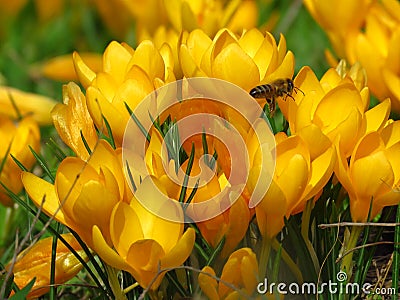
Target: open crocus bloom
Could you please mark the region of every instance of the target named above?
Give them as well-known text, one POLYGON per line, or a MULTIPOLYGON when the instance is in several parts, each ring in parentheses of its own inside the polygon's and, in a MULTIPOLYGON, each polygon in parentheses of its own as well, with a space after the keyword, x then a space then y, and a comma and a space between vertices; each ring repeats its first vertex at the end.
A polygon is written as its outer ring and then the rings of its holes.
MULTIPOLYGON (((130 272, 142 287, 147 287, 153 289, 157 289, 165 274, 165 270, 169 268, 177 267, 183 263, 189 256, 194 245, 195 237, 195 231, 191 227, 184 232, 183 215, 182 211, 176 210, 177 217, 182 217, 182 222, 175 222, 166 220, 149 211, 134 197, 129 204, 120 201, 113 209, 110 220, 110 231, 113 248, 107 243, 99 227, 95 226, 93 228, 94 247, 102 259, 110 265, 130 272)), ((148 197, 156 202, 161 195, 162 191, 155 189, 152 183, 158 179, 146 177, 136 192, 137 197, 148 197)), ((157 186, 162 189, 161 185, 157 186)))
POLYGON ((88 245, 93 248, 92 235, 92 226, 96 226, 101 229, 108 242, 111 240, 109 232, 109 220, 113 207, 121 200, 124 193, 124 179, 117 156, 111 146, 103 140, 101 140, 87 162, 75 157, 69 157, 64 160, 58 168, 54 185, 38 177, 31 173, 23 172, 22 179, 25 188, 32 200, 38 207, 42 207, 43 211, 48 215, 77 232, 88 245))
POLYGON ((347 161, 339 145, 337 148, 338 159, 335 169, 335 173, 338 178, 349 194, 352 220, 356 222, 366 222, 371 207, 370 219, 374 218, 383 207, 398 204, 400 200, 400 194, 397 189, 400 182, 399 156, 400 144, 400 125, 399 121, 395 121, 383 128, 381 132, 374 131, 367 134, 359 141, 354 150, 349 163, 347 161))
POLYGON ((235 84, 248 91, 258 85, 270 82, 278 78, 291 78, 294 71, 294 59, 293 55, 290 51, 286 52, 286 41, 282 35, 278 46, 272 35, 268 31, 265 35, 256 29, 252 29, 243 33, 239 38, 228 29, 221 29, 212 41, 202 30, 195 30, 190 33, 184 32, 181 38, 180 44, 179 55, 183 74, 187 77, 211 77, 223 79, 235 84))
POLYGON ((130 116, 126 106, 127 104, 132 111, 150 93, 167 82, 171 82, 175 80, 173 72, 173 62, 171 50, 167 45, 162 54, 151 41, 143 41, 135 50, 126 44, 120 44, 116 42, 111 42, 105 51, 103 57, 103 68, 101 72, 95 72, 88 67, 80 57, 78 53, 74 53, 74 62, 80 82, 86 88, 86 94, 87 106, 91 116, 97 128, 107 134, 106 126, 104 120, 108 121, 117 145, 121 145, 125 128, 130 116))

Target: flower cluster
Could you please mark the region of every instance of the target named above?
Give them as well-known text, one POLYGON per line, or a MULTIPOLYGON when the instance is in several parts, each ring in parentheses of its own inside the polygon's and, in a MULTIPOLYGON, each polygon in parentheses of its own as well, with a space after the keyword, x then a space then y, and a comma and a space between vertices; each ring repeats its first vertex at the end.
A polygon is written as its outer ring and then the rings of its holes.
MULTIPOLYGON (((153 297, 170 297, 172 283, 183 297, 195 296, 191 285, 196 284, 209 299, 237 299, 257 296, 256 287, 270 269, 272 248, 276 249, 274 269, 281 257, 297 279, 302 280, 290 255, 275 243, 293 230, 288 223, 302 214, 301 236, 313 262, 318 259, 308 238, 310 211, 323 200, 335 201, 332 190, 340 185, 352 222, 368 222, 377 217, 384 207, 399 204, 400 198, 400 122, 389 118, 392 109, 397 110, 400 99, 395 85, 399 80, 398 59, 394 53, 398 46, 398 3, 391 1, 358 1, 358 6, 343 3, 346 15, 338 27, 335 18, 323 18, 324 14, 331 13, 328 2, 304 1, 311 13, 327 31, 338 54, 347 56, 352 64, 350 70, 342 61, 319 79, 309 66, 302 67, 293 80, 295 62, 293 53, 287 50, 285 37, 281 35, 278 43, 271 33, 254 28, 255 3, 251 1, 169 1, 146 0, 142 6, 133 1, 94 1, 104 18, 110 22, 109 5, 124 7, 125 13, 136 19, 139 39, 144 38, 136 47, 114 41, 110 42, 102 55, 74 52, 72 65, 68 58, 58 58, 41 69, 51 77, 69 78, 72 69, 77 73, 73 76, 81 85, 71 82, 63 86, 63 102, 57 104, 46 98, 31 97, 17 90, 4 92, 16 109, 16 115, 0 116, 0 135, 5 142, 0 149, 1 202, 9 207, 13 203, 7 195, 17 198, 23 188, 40 211, 66 228, 79 238, 79 242, 69 235, 64 238, 83 259, 78 263, 62 245, 52 249, 49 240, 42 240, 24 253, 16 264, 7 266, 7 270, 15 273, 15 281, 25 285, 30 281, 29 272, 39 273, 32 297, 47 293, 49 284, 65 282, 75 275, 90 256, 97 255, 105 266, 106 290, 120 300, 134 288, 153 297), (40 150, 39 124, 48 124, 50 119, 69 152, 61 156, 53 174, 41 163, 44 175, 32 167, 40 150), (372 56, 373 36, 378 30, 384 43, 379 49, 379 67, 363 56, 372 56), (55 257, 55 279, 48 276, 49 270, 42 262, 55 257), (248 93, 258 85, 263 97, 254 100, 248 93), (379 104, 370 108, 370 90, 382 100, 379 104), (273 112, 276 103, 279 109, 277 116, 265 112, 273 112), (360 8, 355 19, 349 13, 360 8), (359 32, 366 19, 366 32, 359 32), (124 280, 137 282, 128 287, 124 280), (379 70, 379 77, 369 74, 379 70), (16 123, 11 117, 20 117, 16 123)), ((348 257, 341 266, 350 276, 348 257)), ((353 234, 349 247, 359 237, 353 234)), ((125 16, 113 25, 122 25, 125 16)), ((11 111, 2 107, 0 87, 0 110, 11 111)))
POLYGON ((306 0, 305 4, 312 15, 327 33, 330 40, 338 56, 346 59, 352 64, 358 61, 364 67, 368 77, 368 86, 376 97, 382 101, 389 96, 392 102, 392 109, 398 113, 400 110, 400 96, 399 92, 400 78, 400 68, 398 62, 398 54, 400 50, 400 5, 398 1, 394 0, 379 1, 373 0, 366 0, 338 3, 335 1, 322 1, 306 0), (336 21, 340 15, 340 22, 336 21), (331 10, 334 5, 335 9, 331 10))

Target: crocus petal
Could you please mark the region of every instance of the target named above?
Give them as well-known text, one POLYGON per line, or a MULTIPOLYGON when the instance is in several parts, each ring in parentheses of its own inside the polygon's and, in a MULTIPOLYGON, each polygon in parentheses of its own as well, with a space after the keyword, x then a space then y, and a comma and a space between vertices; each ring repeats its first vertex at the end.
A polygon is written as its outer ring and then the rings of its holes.
POLYGON ((391 103, 390 99, 385 99, 385 100, 371 109, 366 112, 365 114, 367 126, 366 129, 366 133, 373 131, 380 131, 383 127, 388 119, 390 113, 391 103))
POLYGON ((391 164, 393 170, 394 176, 394 184, 396 184, 396 185, 400 183, 400 155, 398 155, 400 152, 400 142, 398 142, 392 146, 387 148, 385 152, 386 157, 387 157, 391 164))
MULTIPOLYGON (((230 256, 227 262, 225 263, 223 271, 221 275, 221 280, 225 281, 223 282, 228 282, 234 285, 236 285, 240 283, 240 260, 239 258, 234 256, 230 256)), ((232 290, 232 288, 227 286, 223 284, 219 284, 218 291, 220 298, 224 299, 232 290)))
POLYGON ((87 88, 92 82, 96 77, 96 72, 92 71, 90 67, 85 63, 77 52, 73 52, 73 60, 75 68, 79 81, 83 86, 85 88, 87 88))
MULTIPOLYGON (((294 54, 290 51, 288 51, 284 57, 283 61, 278 65, 276 69, 271 72, 273 73, 267 74, 264 78, 261 73, 261 83, 268 83, 272 82, 277 79, 286 78, 291 78, 293 77, 294 69, 294 54)), ((293 96, 295 97, 296 93, 296 91, 293 96)))
POLYGON ((316 100, 317 99, 322 99, 325 93, 324 92, 318 79, 310 67, 306 66, 302 68, 301 68, 295 79, 296 86, 302 90, 306 95, 310 92, 314 92, 316 100))
POLYGON ((388 148, 400 141, 400 121, 396 121, 389 124, 382 129, 381 136, 386 146, 386 148, 388 148))
POLYGON ((179 205, 173 205, 176 204, 166 197, 165 191, 161 186, 158 180, 152 177, 146 177, 141 184, 135 194, 135 198, 131 202, 131 207, 136 213, 141 223, 144 236, 144 238, 156 240, 163 248, 168 253, 175 244, 176 244, 183 231, 183 224, 175 220, 182 220, 183 215, 179 205), (154 206, 150 212, 149 207, 144 207, 137 199, 152 199, 153 202, 159 202, 159 209, 163 214, 173 215, 175 221, 170 221, 163 218, 154 213, 154 206))
POLYGON ((339 143, 339 137, 338 137, 335 142, 336 156, 337 157, 336 162, 334 169, 335 174, 338 178, 340 182, 346 190, 350 195, 354 195, 354 191, 351 180, 349 176, 348 171, 349 168, 346 156, 342 150, 341 149, 339 143))
POLYGON ((102 115, 106 118, 111 127, 114 138, 121 143, 123 138, 125 127, 129 118, 127 110, 125 115, 122 115, 117 108, 108 101, 100 91, 96 88, 91 86, 87 89, 86 93, 88 108, 92 117, 95 122, 96 126, 106 134, 107 130, 103 122, 102 115))
POLYGON ((379 56, 375 46, 362 34, 358 36, 356 43, 356 47, 357 55, 358 59, 367 71, 368 77, 369 84, 372 92, 379 98, 384 98, 387 93, 387 89, 383 80, 382 79, 381 70, 384 64, 384 59, 380 54, 379 56))
MULTIPOLYGON (((183 1, 182 3, 181 1, 181 16, 182 22, 181 20, 182 28, 183 30, 187 30, 190 31, 195 29, 198 28, 197 20, 196 16, 190 6, 189 2, 187 2, 183 1)), ((211 22, 206 22, 210 25, 211 22)))
POLYGON ((287 209, 287 204, 286 197, 281 188, 273 180, 263 200, 256 206, 256 214, 258 226, 262 235, 272 238, 280 231, 281 231, 284 225, 284 217, 286 213, 287 209))
POLYGON ((376 197, 376 202, 377 204, 383 206, 381 207, 387 206, 391 206, 398 205, 400 202, 400 194, 398 190, 393 190, 392 188, 392 190, 386 193, 381 196, 376 197))
POLYGON ((381 151, 376 153, 356 160, 350 170, 350 175, 353 180, 353 184, 356 194, 361 196, 370 198, 376 195, 378 195, 390 190, 391 182, 393 182, 393 172, 390 164, 383 152, 381 151))
POLYGON ((92 83, 92 86, 97 88, 100 92, 108 101, 112 103, 114 100, 115 95, 118 88, 121 83, 118 83, 115 78, 111 75, 107 73, 103 72, 101 72, 96 75, 96 77, 92 83))
POLYGON ((310 157, 312 161, 321 154, 328 148, 332 145, 331 141, 328 138, 321 130, 322 129, 314 124, 310 124, 309 126, 305 126, 296 133, 307 143, 308 148, 310 152, 310 157))
POLYGON ((277 179, 279 182, 282 189, 284 187, 283 191, 286 196, 288 203, 288 211, 292 211, 303 192, 307 184, 309 175, 309 169, 306 162, 302 156, 296 153, 289 161, 287 166, 282 173, 282 175, 277 179))
POLYGON ((207 266, 202 269, 202 270, 198 277, 198 282, 201 289, 206 296, 211 300, 219 300, 220 298, 217 291, 218 285, 217 281, 212 277, 205 274, 209 274, 215 277, 216 275, 214 271, 211 267, 207 266))
POLYGON ((276 149, 277 157, 277 163, 275 173, 279 176, 283 173, 283 169, 289 164, 290 159, 294 157, 297 154, 301 156, 305 161, 309 170, 310 167, 310 156, 309 151, 305 142, 298 136, 294 135, 289 137, 278 144, 276 149))
POLYGON ((121 203, 116 204, 112 212, 110 219, 110 229, 111 239, 118 252, 121 257, 125 258, 127 255, 131 244, 139 240, 143 239, 143 234, 141 224, 134 210, 127 204, 123 202, 119 202, 121 203))
POLYGON ((336 69, 331 68, 323 75, 320 81, 321 85, 326 93, 333 89, 334 87, 338 86, 340 82, 342 79, 340 75, 338 73, 336 69))
MULTIPOLYGON (((154 273, 161 267, 160 262, 162 257, 164 257, 165 253, 160 245, 156 241, 152 240, 139 240, 132 244, 129 249, 126 259, 129 265, 136 270, 153 271, 154 273)), ((149 281, 147 280, 142 280, 143 281, 149 281)))
POLYGON ((63 87, 63 100, 64 104, 59 103, 52 109, 51 114, 55 128, 62 139, 81 159, 88 159, 89 154, 83 141, 82 136, 84 137, 87 144, 92 151, 97 140, 97 134, 94 127, 93 121, 87 109, 86 103, 86 99, 77 84, 71 82, 67 85, 63 87))
POLYGON ((128 265, 126 263, 108 244, 105 240, 102 234, 100 229, 96 226, 93 226, 92 230, 93 250, 109 265, 122 270, 128 270, 130 269, 128 265))
POLYGON ((42 95, 31 93, 24 92, 17 89, 5 86, 0 86, 0 113, 10 116, 15 119, 21 117, 17 115, 17 110, 14 108, 12 102, 17 107, 20 114, 24 116, 27 115, 32 115, 33 119, 37 121, 41 125, 48 125, 52 123, 50 112, 54 106, 57 102, 52 99, 42 95))
POLYGON ((224 246, 221 252, 221 257, 227 257, 243 238, 247 230, 250 219, 250 213, 247 204, 243 198, 239 197, 234 204, 230 207, 229 212, 229 218, 230 226, 228 226, 225 236, 226 238, 224 246))
POLYGON ((353 107, 347 110, 351 113, 343 120, 339 122, 333 130, 329 132, 325 132, 329 139, 333 141, 338 136, 340 136, 340 141, 342 149, 348 158, 351 153, 355 145, 359 139, 361 134, 365 131, 366 124, 366 120, 363 118, 363 114, 357 109, 353 107))
POLYGON ((389 70, 385 69, 383 71, 382 69, 383 80, 393 97, 392 98, 391 96, 393 109, 397 111, 400 111, 400 92, 398 87, 400 84, 400 76, 389 70))
POLYGON ((189 256, 193 248, 196 236, 194 228, 188 228, 184 233, 176 244, 161 260, 161 265, 163 268, 167 268, 181 265, 189 256))
POLYGON ((317 194, 326 184, 330 178, 332 174, 334 166, 336 162, 336 152, 334 148, 335 147, 331 147, 321 155, 312 161, 311 168, 311 174, 308 185, 305 191, 304 199, 307 200, 311 198, 317 194))
POLYGON ((126 102, 131 110, 135 109, 141 100, 142 100, 147 96, 154 91, 154 87, 148 75, 143 69, 136 65, 134 65, 127 73, 125 78, 126 82, 120 86, 117 92, 116 97, 117 100, 121 99, 121 103, 126 102))
MULTIPOLYGON (((119 195, 115 195, 108 189, 107 189, 98 182, 90 181, 82 187, 79 197, 77 198, 73 207, 73 218, 80 229, 80 232, 84 232, 88 236, 93 225, 97 225, 103 233, 103 234, 108 242, 110 239, 109 228, 110 216, 113 206, 119 199, 119 195), (97 217, 102 215, 102 218, 97 217)), ((90 240, 84 239, 90 245, 92 244, 90 240)))
POLYGON ((31 173, 27 172, 22 172, 22 181, 27 192, 29 196, 36 205, 36 206, 41 207, 44 212, 49 216, 54 216, 55 219, 61 223, 67 225, 63 212, 60 208, 60 204, 53 185, 31 173))
POLYGON ((151 41, 144 41, 139 44, 131 61, 129 63, 128 68, 129 70, 131 66, 136 65, 143 69, 147 74, 151 78, 164 78, 164 71, 165 71, 163 59, 159 52, 151 41))
MULTIPOLYGON (((118 158, 116 153, 109 143, 104 140, 99 140, 99 141, 92 153, 91 157, 88 163, 91 166, 99 173, 101 169, 108 169, 110 173, 106 172, 109 176, 105 177, 106 181, 105 183, 107 187, 107 179, 111 180, 115 178, 119 192, 121 198, 124 193, 124 185, 125 177, 122 172, 120 162, 118 158)), ((115 187, 115 185, 112 186, 115 187)))
POLYGON ((214 76, 228 81, 233 83, 241 87, 246 90, 249 90, 255 86, 259 81, 260 76, 258 69, 256 65, 253 61, 240 47, 237 43, 231 43, 222 50, 216 57, 212 66, 212 71, 214 76), (242 76, 242 74, 247 74, 247 76, 242 76))
POLYGON ((188 77, 203 77, 207 76, 205 74, 196 64, 188 49, 188 46, 183 44, 182 46, 181 44, 179 56, 183 74, 188 77))
POLYGON ((370 155, 379 151, 385 150, 385 146, 378 132, 371 132, 363 137, 358 143, 356 146, 351 158, 350 163, 350 168, 351 168, 354 162, 359 159, 370 155))
POLYGON ((131 55, 120 43, 113 41, 107 47, 103 55, 103 70, 114 78, 117 83, 122 83, 124 79, 125 74, 127 70, 127 66, 131 58, 131 55))
MULTIPOLYGON (((262 33, 258 30, 254 28, 244 32, 242 36, 240 38, 238 42, 242 49, 252 58, 254 58, 264 41, 264 37, 262 33)), ((261 62, 264 63, 270 60, 265 57, 265 62, 261 62)), ((266 71, 266 66, 265 69, 266 71)))
MULTIPOLYGON (((66 55, 63 55, 52 58, 44 63, 41 68, 41 73, 48 78, 64 82, 80 80, 77 77, 75 68, 71 53, 66 55)), ((81 53, 80 56, 88 67, 95 72, 99 72, 102 68, 102 55, 95 53, 91 53, 81 53)))
POLYGON ((79 196, 80 190, 78 187, 84 183, 89 181, 94 178, 98 178, 98 174, 93 168, 89 166, 83 161, 77 158, 73 157, 66 157, 60 165, 56 175, 55 186, 56 192, 60 202, 63 206, 64 213, 72 217, 73 206, 76 199, 79 196))
POLYGON ((278 61, 278 57, 277 46, 275 40, 270 33, 267 32, 265 37, 262 41, 262 44, 258 47, 258 51, 254 56, 254 61, 258 67, 260 76, 260 79, 264 78, 268 74, 269 74, 276 69, 278 61))
POLYGON ((347 117, 343 112, 349 111, 349 99, 351 99, 352 107, 356 108, 361 114, 363 111, 363 104, 359 93, 355 86, 350 84, 343 84, 333 89, 324 96, 323 100, 319 104, 315 112, 315 115, 321 123, 324 132, 329 132, 335 129, 340 122, 347 117))

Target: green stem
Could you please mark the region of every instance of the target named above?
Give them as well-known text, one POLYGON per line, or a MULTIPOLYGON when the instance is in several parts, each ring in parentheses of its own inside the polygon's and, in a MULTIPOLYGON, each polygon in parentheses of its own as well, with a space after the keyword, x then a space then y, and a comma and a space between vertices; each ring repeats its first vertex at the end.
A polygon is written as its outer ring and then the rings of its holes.
POLYGON ((346 272, 348 280, 350 280, 352 275, 352 260, 354 251, 350 251, 356 247, 358 239, 360 235, 364 228, 361 226, 353 226, 351 230, 350 236, 348 240, 343 246, 343 252, 345 256, 343 258, 341 265, 341 270, 346 272))
POLYGON ((8 246, 10 242, 10 238, 11 236, 11 240, 15 235, 14 229, 13 231, 13 226, 16 209, 14 207, 11 207, 7 208, 2 208, 5 210, 4 215, 4 225, 1 231, 0 232, 0 255, 1 257, 3 253, 7 246, 8 246))
POLYGON ((309 238, 310 221, 311 217, 311 213, 314 206, 314 202, 311 198, 306 204, 302 216, 301 230, 301 234, 302 236, 308 251, 312 260, 316 274, 318 274, 320 269, 320 265, 314 248, 309 238))
MULTIPOLYGON (((400 227, 396 225, 395 230, 394 244, 393 263, 392 286, 396 292, 399 290, 399 280, 400 274, 398 266, 400 265, 400 227)), ((396 223, 399 224, 400 222, 400 206, 399 204, 397 208, 396 219, 396 223)), ((398 298, 397 294, 393 299, 398 299, 398 298)))
POLYGON ((106 264, 105 263, 105 268, 108 275, 108 280, 116 300, 127 300, 126 296, 124 292, 121 288, 120 281, 119 283, 118 276, 118 270, 106 264))
POLYGON ((299 283, 303 283, 303 277, 301 272, 298 266, 293 260, 287 252, 279 243, 275 238, 272 243, 272 246, 274 250, 279 250, 277 249, 281 248, 281 257, 282 259, 286 264, 289 268, 296 279, 299 283))
POLYGON ((136 282, 135 283, 129 286, 123 290, 123 293, 126 294, 133 290, 134 289, 140 285, 138 284, 140 283, 136 282))
POLYGON ((262 280, 265 278, 268 264, 273 239, 269 238, 270 237, 264 236, 262 240, 259 263, 259 279, 262 280))

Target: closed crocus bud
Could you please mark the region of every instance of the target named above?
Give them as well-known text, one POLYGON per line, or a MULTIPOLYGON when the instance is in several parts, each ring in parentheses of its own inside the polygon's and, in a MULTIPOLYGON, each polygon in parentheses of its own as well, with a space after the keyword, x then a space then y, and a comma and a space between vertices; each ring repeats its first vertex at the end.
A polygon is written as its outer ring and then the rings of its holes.
POLYGON ((256 292, 255 290, 258 283, 258 265, 255 253, 249 248, 242 248, 232 253, 225 264, 220 277, 220 282, 215 279, 216 275, 214 270, 208 266, 202 269, 202 273, 200 273, 198 279, 199 285, 205 295, 210 299, 216 300, 221 299, 243 299, 245 296, 250 297, 256 292), (234 286, 238 289, 234 291, 231 287, 224 284, 225 282, 234 286))
POLYGON ((63 104, 59 103, 54 107, 51 113, 54 125, 62 140, 82 159, 87 159, 89 156, 89 151, 93 151, 93 150, 98 138, 93 121, 87 109, 86 100, 78 85, 72 82, 63 87, 63 104), (90 149, 86 149, 87 145, 90 149), (84 139, 86 143, 85 146, 84 139))
MULTIPOLYGON (((48 237, 37 242, 26 250, 19 254, 15 262, 11 262, 5 267, 9 272, 13 272, 14 276, 14 281, 20 289, 24 287, 34 278, 36 278, 33 286, 28 296, 28 300, 42 296, 50 290, 51 267, 52 251, 53 237, 48 237)), ((57 244, 55 260, 55 271, 54 284, 62 284, 73 278, 82 268, 82 265, 74 254, 59 240, 57 244)), ((86 263, 89 259, 75 238, 70 234, 61 234, 65 240, 78 254, 86 263)))
MULTIPOLYGON (((35 159, 29 148, 29 145, 35 152, 39 152, 40 148, 40 133, 38 124, 31 118, 25 118, 20 121, 15 122, 8 117, 0 115, 0 159, 3 163, 0 169, 0 181, 13 193, 18 194, 22 189, 21 175, 22 171, 12 158, 11 155, 15 157, 24 166, 29 169, 34 165, 35 159)), ((11 206, 13 202, 11 200, 4 189, 0 185, 0 202, 4 205, 11 206)))

